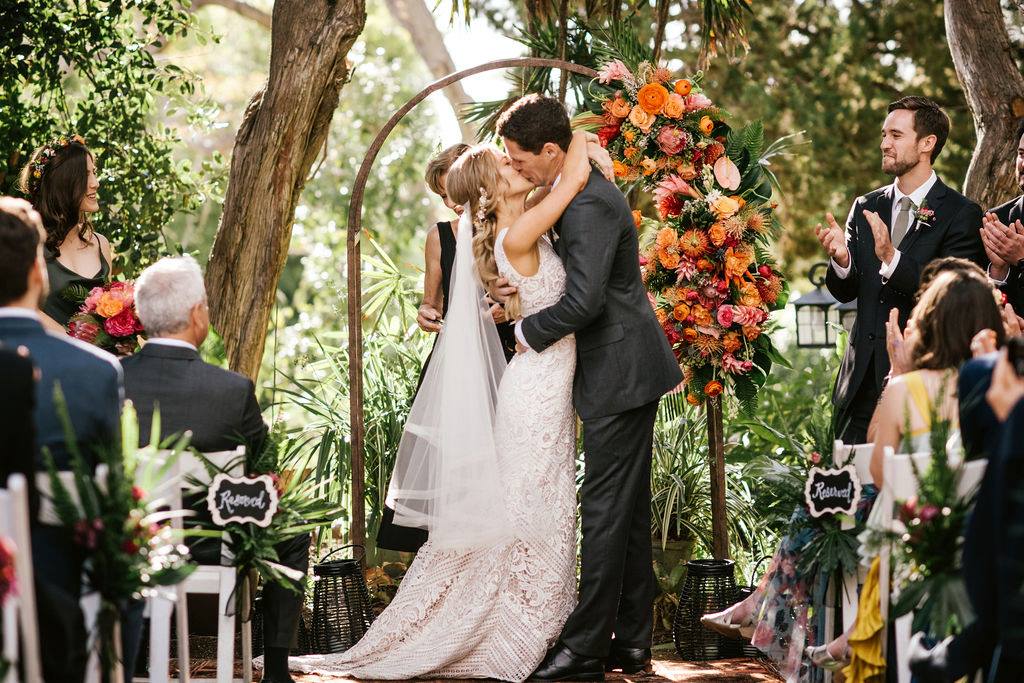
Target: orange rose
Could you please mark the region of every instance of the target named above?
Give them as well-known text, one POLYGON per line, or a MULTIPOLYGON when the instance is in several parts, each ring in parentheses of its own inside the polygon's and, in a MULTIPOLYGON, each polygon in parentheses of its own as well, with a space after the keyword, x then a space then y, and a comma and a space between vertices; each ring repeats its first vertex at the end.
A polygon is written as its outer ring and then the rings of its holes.
POLYGON ((117 315, 123 310, 125 305, 124 301, 108 292, 104 292, 101 296, 96 306, 96 312, 104 318, 110 318, 117 315))
POLYGON ((699 126, 701 132, 705 135, 710 135, 714 127, 714 123, 710 116, 704 116, 700 119, 699 126))
POLYGON ((720 196, 713 204, 711 208, 719 218, 727 218, 735 214, 740 208, 740 204, 734 198, 727 196, 720 196))
POLYGON ((741 278, 753 262, 754 256, 752 252, 747 247, 729 248, 725 256, 725 274, 727 278, 741 278))
POLYGON ((631 108, 628 101, 621 97, 616 97, 611 103, 609 110, 611 114, 619 118, 624 118, 628 117, 631 108))
POLYGON ((629 170, 627 166, 619 161, 615 160, 613 163, 613 170, 615 177, 620 178, 625 177, 629 174, 629 170))
POLYGON ((689 306, 683 302, 674 307, 673 314, 674 319, 680 322, 685 321, 689 316, 691 311, 689 306))
POLYGON ((714 263, 709 260, 705 258, 702 258, 697 261, 697 267, 699 271, 706 272, 712 272, 715 268, 714 263))
POLYGON ((726 230, 721 222, 717 222, 712 225, 709 231, 709 236, 712 243, 716 246, 721 247, 726 238, 726 230))
POLYGON ((658 255, 659 260, 664 267, 670 270, 675 269, 679 264, 680 259, 679 254, 675 252, 663 251, 660 250, 658 255))
POLYGON ((723 386, 720 381, 712 380, 705 385, 704 389, 704 393, 709 397, 715 397, 721 394, 723 390, 723 386))
POLYGON ((637 98, 640 106, 649 114, 654 115, 661 113, 669 96, 667 89, 659 83, 650 83, 640 88, 637 94, 637 98))
POLYGON ((633 210, 632 215, 635 225, 638 229, 641 226, 643 219, 642 213, 638 210, 633 210))
POLYGON ((674 86, 674 92, 681 97, 685 97, 690 94, 692 87, 692 83, 687 79, 679 79, 674 86))
POLYGON ((754 307, 760 307, 763 303, 756 286, 753 283, 745 282, 739 286, 740 294, 740 305, 754 307))
POLYGON ((737 332, 727 332, 723 338, 723 346, 725 350, 730 353, 734 353, 740 349, 742 345, 737 332))
POLYGON ((746 339, 751 342, 755 340, 760 336, 761 330, 758 326, 751 325, 749 326, 742 326, 743 333, 746 339))
POLYGON ((697 330, 693 328, 686 328, 683 333, 684 339, 688 342, 692 342, 696 340, 699 336, 697 330))
POLYGON ((686 397, 686 401, 692 406, 699 406, 700 402, 697 396, 693 393, 689 393, 686 397))
POLYGON ((685 106, 683 99, 678 94, 673 94, 668 97, 662 112, 666 117, 673 118, 680 118, 684 112, 685 106))
POLYGON ((713 319, 709 311, 703 306, 697 303, 691 310, 691 314, 693 315, 694 319, 697 324, 705 327, 710 325, 713 323, 713 319))
POLYGON ((693 164, 689 162, 686 162, 679 165, 676 170, 677 174, 684 180, 691 180, 697 177, 697 173, 693 164))
POLYGON ((638 104, 630 111, 629 120, 631 124, 645 133, 649 132, 656 119, 655 115, 648 112, 638 104))

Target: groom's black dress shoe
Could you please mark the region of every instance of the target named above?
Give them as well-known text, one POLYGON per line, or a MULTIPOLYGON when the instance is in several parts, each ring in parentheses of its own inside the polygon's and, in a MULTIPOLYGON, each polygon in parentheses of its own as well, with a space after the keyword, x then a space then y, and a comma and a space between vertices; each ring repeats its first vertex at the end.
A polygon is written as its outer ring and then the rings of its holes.
POLYGON ((605 666, 605 671, 621 670, 624 674, 653 673, 651 648, 636 648, 618 647, 613 641, 605 666))
POLYGON ((603 662, 599 659, 578 655, 563 645, 559 645, 549 651, 542 662, 530 677, 534 680, 559 681, 603 681, 605 668, 603 662))

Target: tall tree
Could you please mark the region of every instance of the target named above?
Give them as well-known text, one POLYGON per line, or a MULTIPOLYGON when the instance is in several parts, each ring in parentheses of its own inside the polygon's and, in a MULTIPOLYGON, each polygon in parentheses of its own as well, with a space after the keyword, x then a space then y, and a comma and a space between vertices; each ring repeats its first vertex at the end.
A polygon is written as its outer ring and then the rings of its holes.
POLYGON ((287 256, 295 208, 314 161, 324 148, 330 123, 349 72, 345 58, 366 23, 365 0, 277 0, 273 11, 269 76, 266 85, 252 97, 236 137, 223 212, 205 276, 211 297, 211 320, 224 338, 229 365, 254 379, 258 371, 277 284, 287 256))
POLYGON ((1024 82, 1007 29, 1000 0, 946 0, 944 13, 949 45, 958 76, 966 94, 974 122, 977 139, 965 182, 964 192, 987 208, 1006 200, 1017 192, 1014 164, 1018 142, 1014 137, 1018 120, 1024 116, 1024 82))

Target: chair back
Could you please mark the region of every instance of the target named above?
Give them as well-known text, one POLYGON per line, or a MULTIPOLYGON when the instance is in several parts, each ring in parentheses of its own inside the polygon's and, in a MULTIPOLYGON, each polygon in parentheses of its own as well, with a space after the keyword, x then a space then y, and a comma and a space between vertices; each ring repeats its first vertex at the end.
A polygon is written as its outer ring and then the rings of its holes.
POLYGON ((0 536, 11 540, 14 546, 14 566, 17 592, 10 596, 0 612, 3 623, 4 640, 2 653, 4 658, 12 664, 3 683, 11 683, 17 679, 19 651, 26 681, 42 681, 41 665, 31 549, 29 510, 27 481, 22 474, 13 474, 7 479, 7 489, 0 489, 0 536))

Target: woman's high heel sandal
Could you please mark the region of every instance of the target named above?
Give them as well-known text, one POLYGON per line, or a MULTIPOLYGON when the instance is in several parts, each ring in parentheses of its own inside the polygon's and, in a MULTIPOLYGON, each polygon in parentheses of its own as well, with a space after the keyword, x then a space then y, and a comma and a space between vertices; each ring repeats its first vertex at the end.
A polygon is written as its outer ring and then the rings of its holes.
POLYGON ((829 652, 827 644, 816 646, 808 646, 805 650, 805 654, 812 663, 817 667, 832 671, 840 670, 849 664, 848 657, 844 659, 837 659, 829 652))
POLYGON ((749 614, 741 623, 734 623, 732 617, 740 602, 723 611, 702 616, 700 620, 701 625, 730 639, 750 639, 754 632, 754 624, 749 614))

